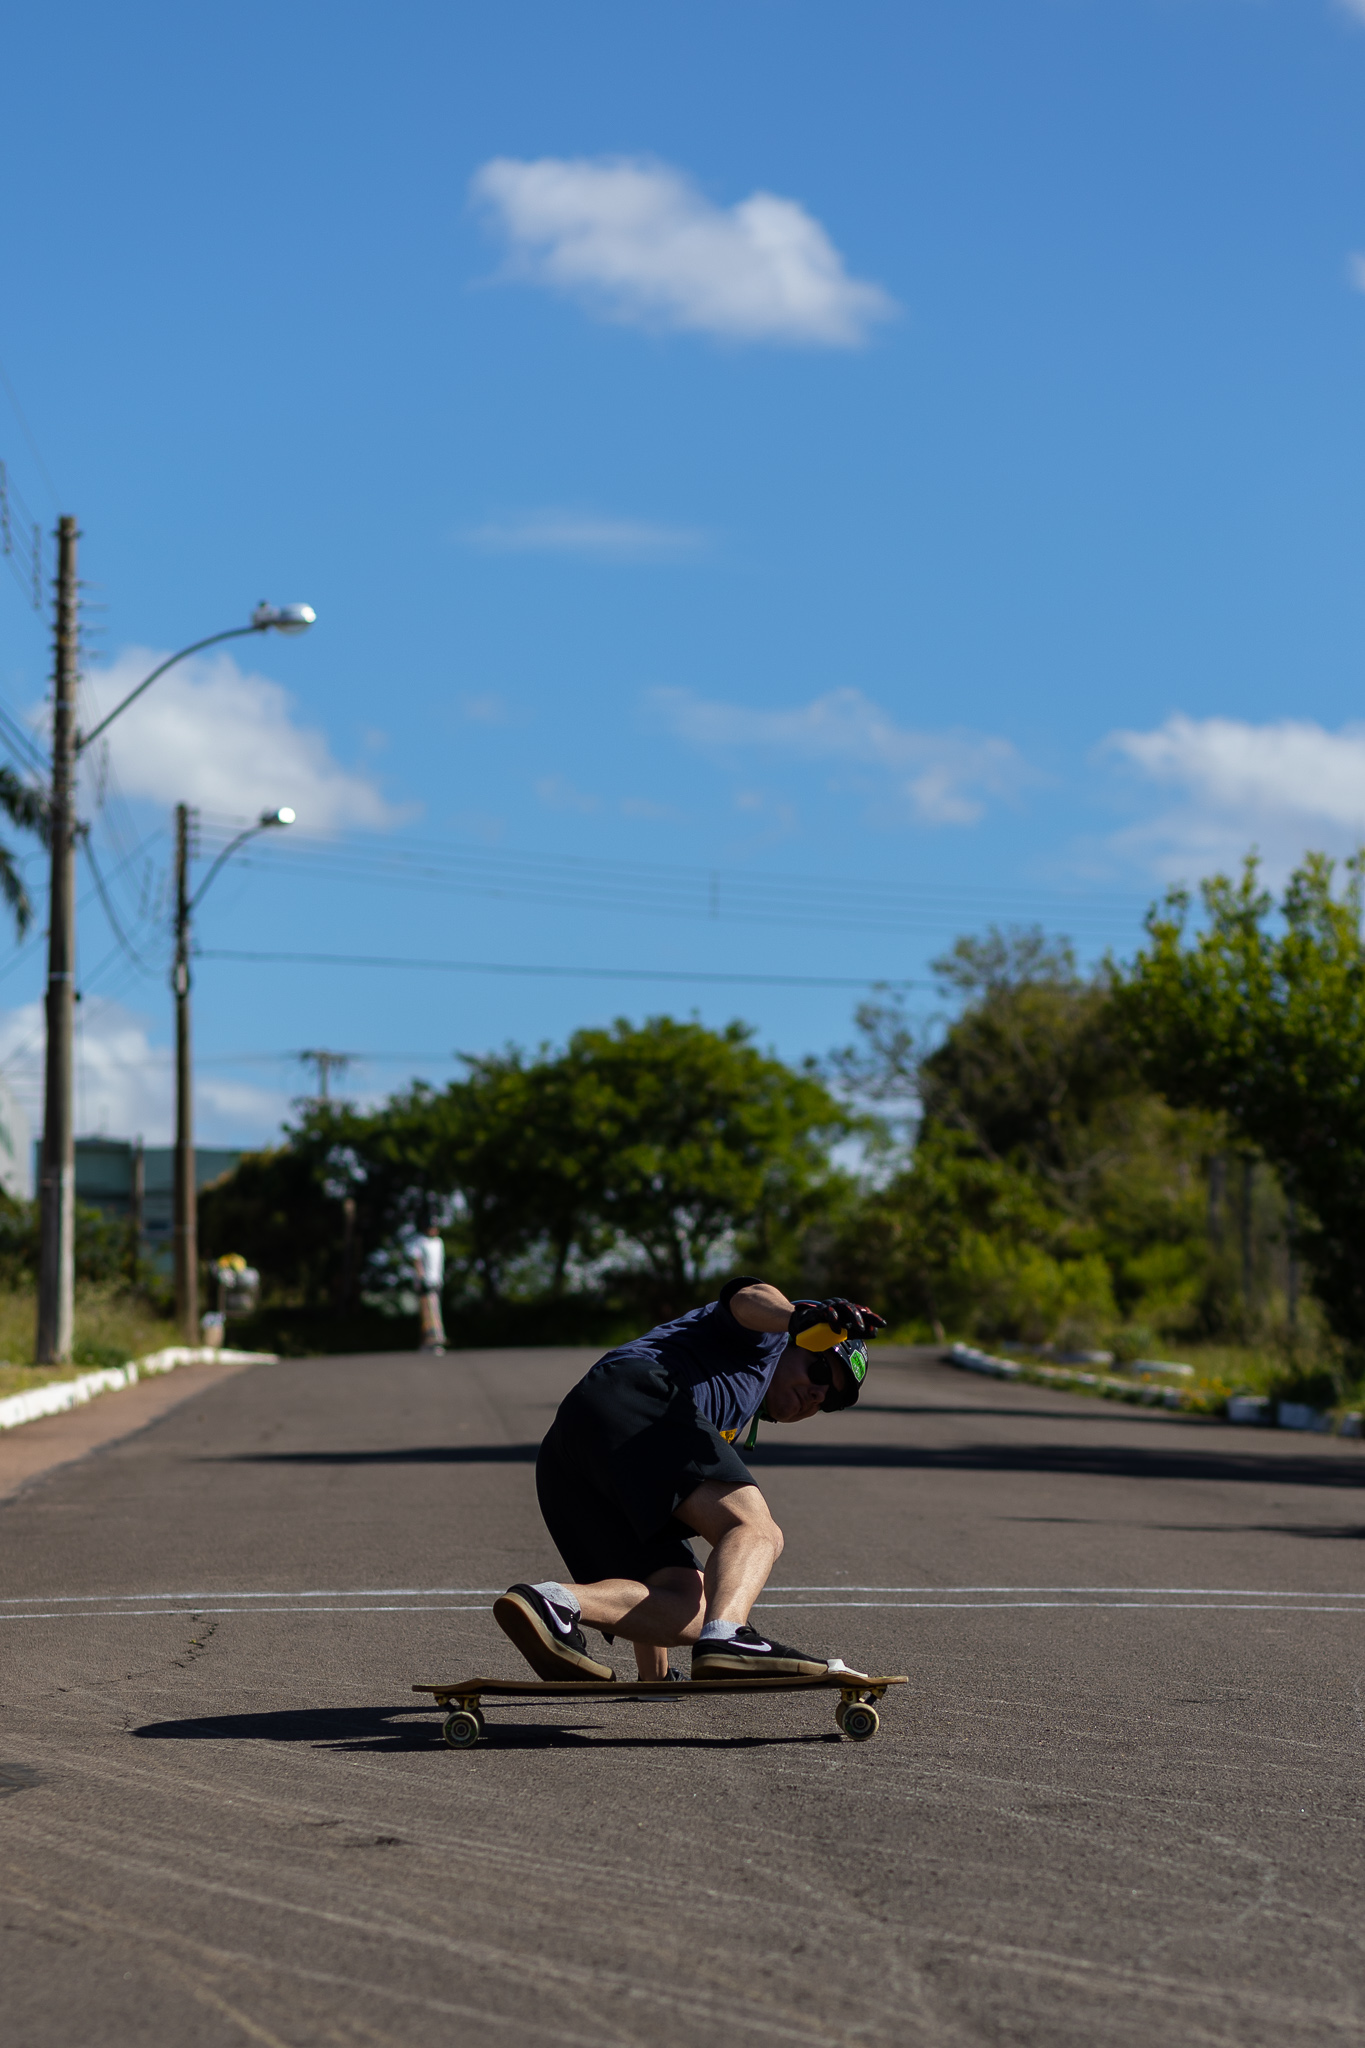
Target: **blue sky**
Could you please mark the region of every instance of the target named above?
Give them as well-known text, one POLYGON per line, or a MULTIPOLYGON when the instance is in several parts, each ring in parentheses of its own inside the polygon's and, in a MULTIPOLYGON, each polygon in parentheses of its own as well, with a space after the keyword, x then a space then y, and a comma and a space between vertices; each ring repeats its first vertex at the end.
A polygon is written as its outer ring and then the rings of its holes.
MULTIPOLYGON (((362 1093, 453 1071, 451 1055, 662 1008, 747 1019, 791 1057, 843 1041, 861 977, 918 981, 955 932, 1035 917, 1095 953, 1134 946, 1142 905, 1169 879, 1202 875, 1256 842, 1277 874, 1308 845, 1346 851, 1365 830, 1365 731, 1359 720, 1365 526, 1365 7, 1334 0, 899 0, 892 4, 504 5, 91 7, 12 22, 0 92, 0 355, 33 439, 0 393, 0 454, 27 508, 78 514, 91 612, 90 701, 106 707, 161 654, 242 619, 261 596, 311 601, 320 623, 304 641, 252 640, 162 683, 111 737, 106 774, 86 789, 96 848, 140 968, 86 901, 80 1126, 165 1138, 170 1118, 164 871, 173 801, 201 806, 207 847, 264 803, 292 803, 301 823, 219 880, 201 910, 196 995, 202 1137, 259 1143, 304 1081, 292 1051, 319 1045, 375 1056, 350 1076, 362 1093), (214 959, 226 951, 384 956, 670 974, 655 983, 214 959), (828 977, 828 987, 687 980, 698 975, 828 977)), ((0 578, 0 699, 19 717, 42 703, 48 636, 18 577, 0 578)), ((42 946, 0 963, 0 1071, 32 1101, 42 946)))

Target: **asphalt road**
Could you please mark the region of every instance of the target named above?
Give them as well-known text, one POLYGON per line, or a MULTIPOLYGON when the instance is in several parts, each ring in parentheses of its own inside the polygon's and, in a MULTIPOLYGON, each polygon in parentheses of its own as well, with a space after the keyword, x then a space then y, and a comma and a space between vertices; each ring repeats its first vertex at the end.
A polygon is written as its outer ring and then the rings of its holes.
POLYGON ((869 1744, 839 1741, 826 1695, 489 1708, 490 1740, 468 1755, 449 1751, 411 1683, 520 1670, 483 1590, 555 1569, 534 1510, 533 1453, 557 1399, 591 1354, 546 1351, 315 1360, 256 1368, 201 1389, 137 1433, 34 1481, 0 1508, 0 2022, 9 2048, 546 2042, 660 2048, 744 2039, 781 2044, 1336 2044, 1364 2042, 1365 1465, 1359 1445, 1205 1424, 976 1379, 911 1354, 881 1355, 859 1410, 767 1436, 754 1465, 789 1538, 762 1620, 778 1635, 868 1669, 910 1673, 869 1744))

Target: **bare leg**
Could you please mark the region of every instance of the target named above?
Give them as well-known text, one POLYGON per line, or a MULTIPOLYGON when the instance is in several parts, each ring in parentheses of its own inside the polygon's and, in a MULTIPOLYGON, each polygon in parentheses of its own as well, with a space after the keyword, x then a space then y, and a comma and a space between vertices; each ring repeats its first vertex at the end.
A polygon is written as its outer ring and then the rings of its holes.
POLYGON ((568 1586, 585 1624, 625 1638, 635 1645, 641 1676, 664 1676, 667 1668, 666 1648, 696 1642, 706 1618, 745 1622, 782 1549, 783 1538, 758 1487, 709 1481, 689 1495, 677 1509, 677 1517, 713 1545, 703 1574, 681 1567, 663 1568, 646 1583, 622 1578, 568 1586), (644 1651, 658 1651, 658 1657, 644 1660, 644 1651))
POLYGON ((667 1679, 669 1668, 668 1650, 663 1646, 635 1643, 634 1650, 638 1678, 642 1681, 661 1681, 667 1679))
POLYGON ((665 1653, 668 1646, 696 1640, 703 1621, 703 1580, 700 1572, 681 1567, 670 1567, 653 1574, 647 1583, 625 1579, 606 1580, 590 1584, 571 1584, 566 1588, 579 1602, 581 1619, 588 1625, 622 1636, 637 1646, 652 1646, 665 1653))
POLYGON ((713 1545, 704 1572, 705 1618, 745 1623, 783 1548, 783 1538, 759 1489, 752 1484, 736 1486, 708 1480, 677 1508, 677 1517, 713 1545))

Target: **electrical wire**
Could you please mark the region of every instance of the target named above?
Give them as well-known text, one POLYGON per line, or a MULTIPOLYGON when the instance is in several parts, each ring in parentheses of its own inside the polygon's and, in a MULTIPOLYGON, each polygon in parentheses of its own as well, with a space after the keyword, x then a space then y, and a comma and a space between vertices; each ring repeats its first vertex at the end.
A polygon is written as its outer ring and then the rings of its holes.
POLYGON ((119 944, 130 961, 143 975, 150 975, 153 971, 137 952, 125 933, 111 901, 95 852, 92 838, 87 833, 85 845, 86 855, 99 898, 111 927, 119 944))
MULTIPOLYGON (((1048 917, 1107 936, 1119 921, 1127 925, 1147 907, 1147 898, 1075 896, 1064 892, 934 884, 898 884, 728 870, 676 868, 655 864, 390 840, 376 847, 295 833, 268 856, 273 877, 300 876, 364 884, 479 895, 551 905, 725 922, 740 920, 791 929, 828 925, 847 930, 910 932, 960 924, 964 916, 990 914, 1021 922, 1048 917)), ((227 841, 227 821, 212 819, 205 823, 205 852, 227 841)), ((260 851, 243 853, 242 867, 264 864, 260 851)))
POLYGON ((663 969, 497 963, 380 956, 359 956, 323 953, 204 948, 195 950, 199 958, 243 962, 438 971, 515 976, 663 981, 690 984, 732 984, 801 987, 908 989, 928 985, 922 982, 871 976, 819 976, 663 969))
POLYGON ((40 775, 45 782, 50 774, 50 763, 25 729, 4 704, 0 702, 0 735, 16 762, 25 772, 40 775))

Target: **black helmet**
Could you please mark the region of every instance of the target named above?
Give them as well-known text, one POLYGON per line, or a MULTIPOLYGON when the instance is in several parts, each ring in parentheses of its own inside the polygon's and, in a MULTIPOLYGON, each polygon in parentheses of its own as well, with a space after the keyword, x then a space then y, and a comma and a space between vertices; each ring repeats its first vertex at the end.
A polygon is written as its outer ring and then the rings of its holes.
POLYGON ((827 1390, 821 1410, 826 1413, 851 1407, 857 1403, 868 1366, 867 1340, 859 1337, 850 1337, 812 1357, 806 1369, 809 1379, 816 1384, 824 1384, 827 1390), (836 1358, 842 1363, 844 1370, 842 1388, 834 1384, 830 1361, 836 1358))

